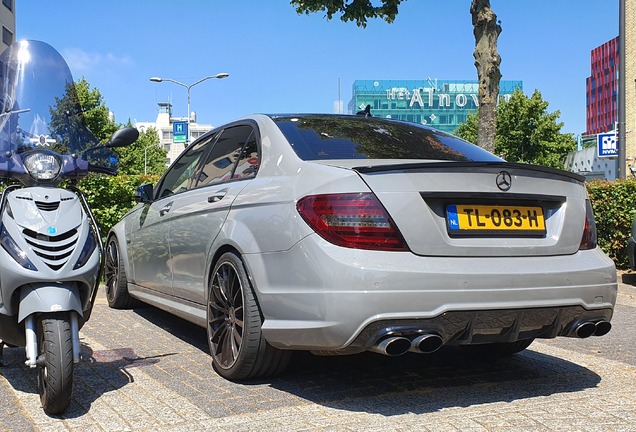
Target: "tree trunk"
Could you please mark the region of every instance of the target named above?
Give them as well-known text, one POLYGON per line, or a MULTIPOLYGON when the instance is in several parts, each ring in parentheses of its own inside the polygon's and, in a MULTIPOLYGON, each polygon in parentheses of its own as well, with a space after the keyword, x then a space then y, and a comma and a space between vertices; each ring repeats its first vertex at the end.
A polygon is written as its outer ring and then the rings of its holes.
POLYGON ((497 50, 497 39, 502 30, 495 14, 490 7, 490 0, 472 0, 470 11, 472 16, 472 21, 476 45, 474 52, 475 64, 478 75, 479 87, 478 132, 477 145, 489 151, 494 153, 496 133, 496 109, 501 75, 499 67, 501 60, 497 50))

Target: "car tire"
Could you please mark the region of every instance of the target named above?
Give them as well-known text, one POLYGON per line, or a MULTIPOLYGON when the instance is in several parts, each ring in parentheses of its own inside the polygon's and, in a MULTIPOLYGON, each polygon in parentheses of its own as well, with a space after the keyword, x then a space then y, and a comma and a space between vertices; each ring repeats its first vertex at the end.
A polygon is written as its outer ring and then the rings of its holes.
POLYGON ((126 272, 123 261, 121 257, 118 240, 113 234, 108 239, 105 251, 105 261, 104 268, 105 288, 107 300, 110 307, 116 309, 129 309, 134 305, 135 301, 128 292, 126 272))
POLYGON ((534 338, 529 339, 524 339, 513 342, 480 344, 476 345, 460 345, 465 351, 477 357, 486 357, 490 358, 495 357, 506 357, 520 352, 529 347, 534 340, 534 338))
POLYGON ((292 352, 274 348, 264 339, 261 329, 263 320, 261 312, 242 261, 235 253, 229 252, 222 255, 216 264, 211 275, 208 294, 207 323, 208 341, 214 370, 221 376, 232 381, 267 377, 276 375, 284 371, 289 362, 292 352))

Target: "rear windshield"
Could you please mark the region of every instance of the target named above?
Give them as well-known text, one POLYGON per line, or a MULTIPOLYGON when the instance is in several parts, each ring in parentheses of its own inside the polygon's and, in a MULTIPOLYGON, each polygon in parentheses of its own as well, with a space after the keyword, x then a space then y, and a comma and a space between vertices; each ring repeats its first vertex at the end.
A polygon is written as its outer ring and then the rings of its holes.
POLYGON ((304 115, 302 116, 276 116, 272 117, 300 158, 304 160, 373 159, 414 159, 460 161, 501 161, 503 160, 481 148, 452 135, 417 124, 373 117, 324 115, 304 115))

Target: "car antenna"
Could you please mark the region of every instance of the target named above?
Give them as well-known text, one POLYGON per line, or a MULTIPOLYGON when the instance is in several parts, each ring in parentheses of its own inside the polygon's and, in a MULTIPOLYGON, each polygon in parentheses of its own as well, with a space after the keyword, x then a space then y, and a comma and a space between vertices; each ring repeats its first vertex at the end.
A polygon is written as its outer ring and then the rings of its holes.
POLYGON ((371 110, 371 106, 369 105, 367 105, 364 110, 360 111, 357 112, 356 115, 363 115, 366 117, 372 117, 372 115, 370 111, 371 110))

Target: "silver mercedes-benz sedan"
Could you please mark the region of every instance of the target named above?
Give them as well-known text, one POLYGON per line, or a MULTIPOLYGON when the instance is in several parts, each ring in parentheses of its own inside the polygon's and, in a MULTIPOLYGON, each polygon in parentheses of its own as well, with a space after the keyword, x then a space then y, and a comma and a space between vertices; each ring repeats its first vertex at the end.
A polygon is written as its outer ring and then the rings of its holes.
POLYGON ((507 162, 459 138, 422 125, 365 116, 321 115, 252 115, 214 129, 191 144, 155 185, 139 186, 136 205, 107 235, 106 294, 110 307, 125 308, 140 300, 206 328, 214 367, 221 376, 234 380, 269 376, 284 370, 294 349, 323 354, 354 354, 369 350, 393 356, 409 352, 430 353, 445 345, 456 345, 480 354, 505 355, 523 351, 536 338, 604 336, 609 330, 618 287, 614 263, 597 247, 595 222, 582 176, 556 169, 507 162))

